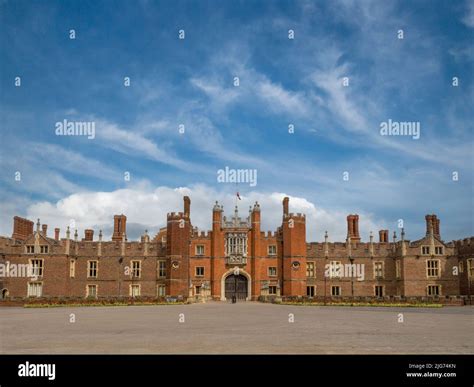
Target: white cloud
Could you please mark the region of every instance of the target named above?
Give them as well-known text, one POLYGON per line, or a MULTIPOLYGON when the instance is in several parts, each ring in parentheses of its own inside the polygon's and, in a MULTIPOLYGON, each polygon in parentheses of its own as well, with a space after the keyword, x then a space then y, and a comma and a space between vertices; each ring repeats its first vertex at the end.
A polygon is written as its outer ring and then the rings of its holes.
MULTIPOLYGON (((62 235, 73 218, 82 237, 84 228, 105 229, 110 230, 113 223, 113 214, 126 214, 128 224, 134 224, 133 232, 137 235, 128 235, 135 240, 146 228, 153 234, 166 224, 166 213, 183 210, 182 197, 187 194, 191 199, 191 217, 193 225, 202 230, 211 229, 212 208, 216 199, 224 206, 224 215, 231 216, 237 202, 240 216, 246 218, 248 214, 248 210, 257 200, 260 204, 262 213, 262 231, 274 231, 281 224, 282 214, 282 200, 284 196, 290 196, 290 211, 305 213, 307 222, 307 241, 321 241, 327 229, 331 241, 344 241, 346 236, 346 217, 348 213, 341 210, 328 211, 301 197, 296 197, 277 192, 267 193, 253 191, 242 197, 242 201, 236 201, 234 193, 218 191, 205 185, 175 188, 163 187, 152 188, 144 186, 107 192, 84 192, 70 195, 56 202, 40 202, 30 205, 27 210, 27 217, 31 219, 40 218, 42 223, 49 224, 51 228, 58 227, 62 228, 62 235)), ((381 227, 371 214, 361 214, 360 228, 363 236, 366 240, 370 230, 375 231, 381 227)), ((104 236, 110 239, 110 234, 104 236)))

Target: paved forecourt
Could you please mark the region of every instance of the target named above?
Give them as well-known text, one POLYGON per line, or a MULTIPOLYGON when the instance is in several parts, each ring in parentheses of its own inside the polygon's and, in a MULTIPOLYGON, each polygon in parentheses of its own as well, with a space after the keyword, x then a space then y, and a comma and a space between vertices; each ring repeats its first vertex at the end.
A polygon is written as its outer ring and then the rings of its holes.
POLYGON ((373 307, 329 307, 277 305, 248 302, 233 304, 222 302, 211 302, 204 304, 151 306, 105 307, 16 308, 10 307, 0 308, 0 353, 48 354, 63 353, 97 354, 118 353, 135 353, 168 354, 172 353, 237 354, 420 354, 438 353, 474 354, 474 307, 415 308, 373 307))

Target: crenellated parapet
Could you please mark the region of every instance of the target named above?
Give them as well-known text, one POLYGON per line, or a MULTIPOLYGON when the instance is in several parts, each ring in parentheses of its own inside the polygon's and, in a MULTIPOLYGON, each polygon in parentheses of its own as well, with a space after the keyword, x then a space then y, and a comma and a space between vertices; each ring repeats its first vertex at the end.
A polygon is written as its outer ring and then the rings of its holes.
POLYGON ((182 220, 182 219, 186 220, 190 220, 190 215, 186 213, 182 212, 171 212, 167 214, 167 221, 171 221, 182 220))
POLYGON ((266 233, 263 231, 261 231, 260 234, 261 238, 266 239, 272 239, 276 238, 278 234, 277 232, 267 231, 266 233))
MULTIPOLYGON (((344 257, 348 255, 348 246, 347 242, 311 242, 307 244, 307 254, 308 258, 322 258, 326 257, 331 258, 344 257)), ((381 243, 375 243, 371 244, 370 242, 351 242, 350 251, 352 257, 357 258, 371 258, 372 256, 383 257, 389 256, 392 252, 392 248, 391 244, 381 243), (374 252, 371 255, 371 246, 374 252)))
POLYGON ((455 241, 453 241, 457 252, 459 253, 457 254, 467 255, 469 254, 474 255, 474 237, 468 237, 470 238, 466 238, 455 241))
POLYGON ((194 230, 192 234, 192 238, 195 239, 210 239, 211 237, 212 233, 210 230, 206 231, 202 231, 194 230))

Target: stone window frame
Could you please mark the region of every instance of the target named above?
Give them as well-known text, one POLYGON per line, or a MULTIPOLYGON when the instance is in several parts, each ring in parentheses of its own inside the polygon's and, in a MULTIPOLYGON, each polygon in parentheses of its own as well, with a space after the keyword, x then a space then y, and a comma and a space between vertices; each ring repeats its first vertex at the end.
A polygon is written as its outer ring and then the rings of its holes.
POLYGON ((98 288, 99 288, 97 284, 87 284, 86 287, 86 298, 97 298, 98 296, 98 288), (94 287, 95 289, 95 295, 90 295, 89 287, 94 287))
POLYGON ((331 279, 333 278, 337 279, 341 279, 343 276, 344 272, 342 264, 342 261, 334 261, 334 260, 329 262, 329 276, 327 276, 331 279), (333 275, 333 267, 336 268, 336 267, 339 268, 339 274, 337 275, 333 275))
POLYGON ((25 246, 26 250, 26 254, 34 254, 35 252, 35 246, 33 245, 27 245, 25 246))
POLYGON ((271 295, 276 295, 277 293, 277 286, 275 285, 270 285, 268 288, 268 294, 271 295))
POLYGON ((203 266, 196 266, 195 269, 195 276, 198 277, 204 277, 205 273, 205 267, 203 266), (201 270, 198 269, 202 269, 202 274, 197 273, 201 270))
POLYGON ((166 285, 164 284, 157 284, 157 297, 165 297, 166 295, 166 285), (164 289, 163 293, 161 296, 160 292, 160 289, 164 289))
POLYGON ((29 258, 29 263, 31 270, 31 275, 34 277, 42 277, 44 274, 44 259, 42 258, 31 258, 30 260, 29 258), (39 270, 39 272, 37 275, 35 272, 36 265, 34 265, 34 262, 40 262, 40 265, 38 266, 39 270))
POLYGON ((49 246, 47 245, 40 245, 40 254, 48 254, 49 252, 49 246))
POLYGON ((442 246, 435 246, 435 250, 434 255, 444 255, 444 247, 442 246), (440 250, 441 248, 441 252, 437 252, 439 248, 440 250))
POLYGON ((204 256, 205 254, 205 245, 203 244, 197 244, 195 247, 195 255, 198 256, 204 256), (202 251, 201 253, 197 250, 200 250, 202 247, 202 251))
POLYGON ((306 288, 306 296, 309 297, 315 297, 316 295, 316 286, 314 285, 307 285, 306 288), (308 289, 311 288, 313 289, 312 292, 314 294, 310 295, 308 293, 308 289))
POLYGON ((383 261, 374 261, 373 264, 373 278, 376 279, 384 279, 385 275, 385 262, 383 261), (377 266, 379 263, 381 267, 381 275, 376 275, 379 270, 378 271, 377 266))
POLYGON ((340 297, 342 294, 342 287, 339 285, 332 285, 331 288, 331 296, 336 297, 340 297), (334 294, 334 290, 337 288, 338 290, 339 288, 337 296, 336 294, 334 294))
POLYGON ((440 259, 427 259, 426 262, 426 278, 440 278, 441 276, 441 266, 440 259), (430 267, 430 262, 436 262, 436 267, 430 267), (436 272, 436 274, 434 275, 430 275, 430 270, 435 270, 436 272))
POLYGON ((277 275, 277 267, 275 266, 270 266, 269 268, 268 266, 267 272, 269 277, 276 277, 277 275), (272 271, 274 271, 274 274, 272 274, 272 271))
POLYGON ((69 264, 69 277, 71 278, 75 278, 75 272, 76 260, 74 259, 70 259, 69 264))
POLYGON ((429 255, 431 254, 431 250, 429 245, 422 245, 421 248, 421 255, 425 255, 423 256, 429 255), (427 252, 423 251, 426 249, 427 252))
POLYGON ((43 293, 43 282, 41 281, 33 281, 27 283, 27 297, 42 297, 43 293), (30 292, 30 286, 32 286, 35 285, 40 286, 41 291, 40 293, 42 294, 38 295, 31 295, 30 292))
POLYGON ((132 278, 141 278, 142 270, 142 261, 140 260, 135 259, 130 261, 130 271, 132 278), (135 263, 136 265, 138 262, 138 267, 134 267, 135 263), (134 275, 137 271, 138 275, 134 275))
POLYGON ((374 285, 373 287, 374 293, 374 297, 378 298, 382 298, 384 297, 386 293, 385 292, 385 285, 374 285), (381 288, 382 293, 381 295, 377 295, 377 288, 381 288))
POLYGON ((248 237, 247 233, 238 231, 240 232, 230 232, 226 233, 224 241, 225 255, 227 257, 234 255, 241 255, 247 258, 248 252, 248 237))
POLYGON ((161 259, 157 261, 157 277, 160 278, 166 278, 167 273, 167 269, 166 260, 163 260, 161 259), (161 265, 163 262, 163 267, 161 267, 161 265), (164 275, 161 275, 163 271, 164 275))
POLYGON ((275 245, 268 245, 267 249, 268 255, 269 256, 276 256, 277 254, 277 246, 275 245), (273 251, 274 249, 274 253, 273 251))
POLYGON ((87 278, 98 278, 99 265, 99 261, 97 260, 88 260, 87 263, 87 278), (92 263, 95 263, 95 275, 90 275, 91 273, 92 267, 92 263))
POLYGON ((314 261, 307 261, 306 272, 306 277, 309 278, 316 278, 316 262, 314 261), (311 272, 312 270, 312 275, 308 275, 309 268, 311 265, 312 267, 311 272))
POLYGON ((442 292, 442 285, 436 284, 430 284, 426 286, 426 295, 432 297, 437 297, 441 296, 442 292), (430 294, 430 289, 432 289, 433 288, 438 288, 438 294, 430 294))
POLYGON ((396 260, 395 263, 396 279, 401 279, 401 260, 396 260))
POLYGON ((474 278, 474 258, 470 258, 466 260, 467 264, 468 278, 474 278))
POLYGON ((134 298, 136 297, 140 297, 141 295, 141 284, 130 284, 129 287, 129 296, 134 298), (136 295, 134 295, 133 289, 135 289, 133 288, 138 289, 138 294, 136 295))

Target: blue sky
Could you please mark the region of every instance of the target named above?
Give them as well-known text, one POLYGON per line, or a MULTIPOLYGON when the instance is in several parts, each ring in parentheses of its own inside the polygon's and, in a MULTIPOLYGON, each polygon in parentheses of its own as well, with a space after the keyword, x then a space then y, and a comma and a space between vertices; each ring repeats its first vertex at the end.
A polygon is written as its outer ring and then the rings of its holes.
POLYGON ((128 216, 130 238, 137 238, 146 227, 153 232, 164 225, 166 212, 180 210, 182 194, 191 195, 193 223, 200 228, 210 229, 210 212, 215 199, 225 204, 226 212, 231 214, 237 189, 243 198, 239 205, 244 214, 255 199, 261 202, 264 227, 273 231, 281 220, 280 198, 288 194, 292 210, 308 214, 308 240, 321 240, 326 229, 333 240, 344 240, 347 213, 359 213, 363 240, 381 227, 396 231, 398 218, 404 220, 408 239, 417 239, 424 234, 424 214, 438 213, 444 240, 456 239, 473 235, 473 60, 474 2, 420 1, 409 2, 345 1, 4 1, 0 2, 0 57, 2 158, 1 177, 1 235, 10 235, 12 215, 28 216, 64 230, 72 219, 81 232, 88 227, 110 231, 113 214, 123 212, 128 216), (258 170, 258 186, 217 183, 216 172, 225 166, 258 170), (55 123, 63 120, 96 122, 96 138, 55 136, 55 123), (379 135, 381 121, 420 122, 421 138, 379 135), (178 39, 178 30, 185 30, 185 39, 178 39), (452 77, 459 77, 459 86, 452 86, 452 77), (131 181, 124 181, 124 172, 131 172, 131 181), (14 86, 16 76, 21 77, 21 87, 14 86), (130 77, 130 87, 124 87, 124 77, 130 77), (295 133, 288 133, 288 124, 294 124, 295 133), (349 87, 341 84, 344 77, 349 77, 349 87), (185 134, 177 132, 180 124, 185 125, 185 134), (454 171, 460 176, 458 182, 451 179, 454 171), (294 39, 287 39, 289 30, 294 30, 294 39), (343 181, 343 172, 349 172, 349 181, 343 181), (70 30, 75 29, 76 39, 70 39, 70 30), (234 87, 234 77, 239 77, 240 85, 234 87), (398 39, 398 30, 403 30, 403 39, 398 39), (21 181, 14 180, 19 170, 21 181))

